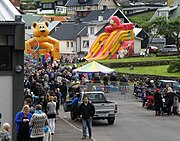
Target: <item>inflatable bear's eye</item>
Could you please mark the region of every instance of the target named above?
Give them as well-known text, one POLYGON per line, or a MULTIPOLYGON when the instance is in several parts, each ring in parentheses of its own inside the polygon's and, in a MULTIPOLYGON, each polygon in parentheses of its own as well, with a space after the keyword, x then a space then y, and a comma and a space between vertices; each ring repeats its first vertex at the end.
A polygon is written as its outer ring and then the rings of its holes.
POLYGON ((42 27, 43 28, 45 28, 43 24, 42 27))

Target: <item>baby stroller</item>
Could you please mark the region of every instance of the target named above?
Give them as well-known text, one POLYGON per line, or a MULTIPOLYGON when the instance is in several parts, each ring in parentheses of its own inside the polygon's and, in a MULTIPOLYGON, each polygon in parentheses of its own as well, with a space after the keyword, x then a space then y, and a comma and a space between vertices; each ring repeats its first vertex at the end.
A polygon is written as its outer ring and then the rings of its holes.
POLYGON ((161 113, 163 116, 166 112, 167 115, 168 111, 168 108, 164 98, 163 99, 163 105, 161 109, 161 113))

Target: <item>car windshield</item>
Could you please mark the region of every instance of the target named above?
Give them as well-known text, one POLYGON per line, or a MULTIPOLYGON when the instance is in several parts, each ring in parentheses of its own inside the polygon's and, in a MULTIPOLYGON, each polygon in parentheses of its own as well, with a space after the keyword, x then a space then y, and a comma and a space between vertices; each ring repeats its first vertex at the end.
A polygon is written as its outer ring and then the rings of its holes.
POLYGON ((105 95, 104 97, 103 93, 86 93, 86 94, 90 100, 90 101, 95 102, 105 102, 106 100, 105 95))
POLYGON ((176 82, 174 82, 173 85, 175 87, 180 87, 180 83, 176 82))

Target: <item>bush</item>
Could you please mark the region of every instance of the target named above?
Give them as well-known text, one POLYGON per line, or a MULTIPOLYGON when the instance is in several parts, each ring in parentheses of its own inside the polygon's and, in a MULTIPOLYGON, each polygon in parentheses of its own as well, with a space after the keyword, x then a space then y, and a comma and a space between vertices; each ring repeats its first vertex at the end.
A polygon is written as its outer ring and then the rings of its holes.
POLYGON ((180 72, 180 59, 175 61, 174 61, 170 63, 169 67, 167 69, 168 74, 169 73, 180 72))

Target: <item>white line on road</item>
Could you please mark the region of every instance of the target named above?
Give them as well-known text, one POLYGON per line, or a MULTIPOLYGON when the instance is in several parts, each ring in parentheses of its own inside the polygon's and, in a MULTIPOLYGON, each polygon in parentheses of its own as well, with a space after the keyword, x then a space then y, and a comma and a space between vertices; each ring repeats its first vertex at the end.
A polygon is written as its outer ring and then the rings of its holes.
MULTIPOLYGON (((81 132, 82 132, 82 129, 79 128, 74 125, 59 115, 58 117, 60 118, 71 126, 77 130, 81 132)), ((92 138, 92 141, 96 141, 92 136, 91 140, 92 138)))

